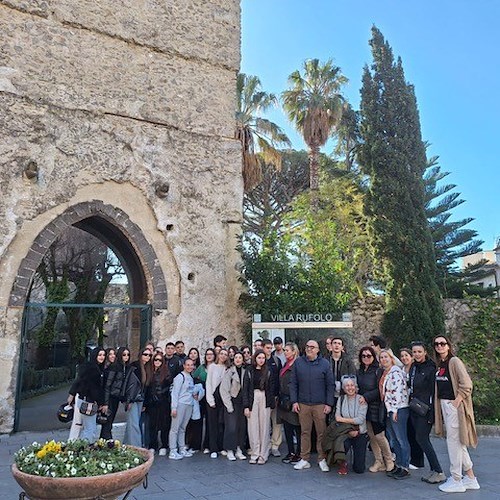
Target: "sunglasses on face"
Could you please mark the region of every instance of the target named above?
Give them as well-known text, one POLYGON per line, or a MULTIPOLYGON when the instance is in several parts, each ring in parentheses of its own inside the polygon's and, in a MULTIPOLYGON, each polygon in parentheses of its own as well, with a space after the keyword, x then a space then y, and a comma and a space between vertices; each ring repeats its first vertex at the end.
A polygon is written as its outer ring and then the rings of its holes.
POLYGON ((155 357, 154 362, 162 362, 164 361, 160 358, 156 358, 155 357))
POLYGON ((149 353, 142 353, 142 356, 151 357, 151 354, 149 353))
POLYGON ((449 344, 446 342, 434 342, 434 346, 439 347, 437 346, 443 347, 449 344))
POLYGON ((361 357, 364 358, 372 358, 373 356, 373 355, 369 353, 367 354, 362 354, 361 357))
POLYGON ((131 355, 128 353, 124 353, 123 352, 122 357, 128 356, 127 357, 131 355))

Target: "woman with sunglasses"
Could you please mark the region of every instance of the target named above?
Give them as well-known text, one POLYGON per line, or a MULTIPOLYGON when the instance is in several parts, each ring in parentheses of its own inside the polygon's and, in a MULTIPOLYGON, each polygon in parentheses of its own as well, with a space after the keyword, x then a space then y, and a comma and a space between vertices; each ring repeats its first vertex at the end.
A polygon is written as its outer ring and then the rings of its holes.
POLYGON ((240 351, 242 352, 244 359, 244 364, 247 365, 251 365, 252 363, 252 351, 249 345, 243 345, 242 347, 241 345, 240 351))
POLYGON ((463 492, 469 489, 478 490, 480 486, 473 472, 473 464, 467 449, 468 446, 476 447, 478 442, 473 410, 472 393, 473 386, 472 381, 463 362, 454 355, 450 341, 444 336, 437 336, 434 340, 434 349, 437 361, 437 368, 435 384, 435 434, 442 437, 446 429, 446 439, 449 458, 451 475, 444 484, 438 486, 441 491, 450 493, 463 492))
POLYGON ((153 357, 153 367, 150 384, 147 387, 145 393, 145 411, 148 417, 149 441, 148 446, 150 450, 158 451, 158 434, 160 434, 160 439, 159 456, 166 456, 166 450, 168 446, 170 419, 169 413, 170 409, 170 386, 172 379, 166 362, 162 354, 155 353, 153 357))
POLYGON ((144 447, 147 440, 146 432, 144 430, 143 407, 145 390, 148 385, 150 380, 151 364, 152 351, 148 349, 143 349, 140 354, 139 359, 129 365, 126 372, 124 383, 124 395, 123 399, 127 418, 123 443, 139 447, 144 447))
POLYGON ((130 350, 126 347, 120 347, 117 352, 115 362, 111 363, 105 371, 105 383, 104 390, 105 404, 108 408, 107 418, 107 422, 102 425, 101 430, 100 437, 104 439, 112 439, 112 428, 122 395, 122 389, 125 377, 126 369, 130 360, 130 350))
MULTIPOLYGON (((419 450, 426 455, 430 465, 430 473, 421 477, 422 481, 434 484, 443 482, 446 478, 443 471, 429 437, 432 426, 434 422, 434 408, 433 404, 435 389, 435 379, 436 365, 427 355, 425 345, 421 342, 412 342, 412 355, 413 361, 409 373, 410 403, 410 415, 408 429, 408 434, 413 433, 411 437, 415 440, 419 450), (412 400, 422 408, 419 413, 414 409, 412 410, 412 400), (419 403, 423 403, 424 407, 419 403)), ((423 455, 421 460, 418 464, 424 466, 423 455)), ((411 464, 417 465, 412 458, 411 464)), ((412 442, 410 439, 410 447, 412 442)))
POLYGON ((381 373, 374 349, 369 346, 364 346, 359 352, 358 358, 360 367, 356 374, 360 397, 361 401, 368 405, 366 417, 367 432, 375 461, 369 468, 369 472, 374 472, 391 471, 394 467, 394 463, 391 450, 385 434, 385 426, 384 409, 381 401, 378 387, 378 383, 381 373))

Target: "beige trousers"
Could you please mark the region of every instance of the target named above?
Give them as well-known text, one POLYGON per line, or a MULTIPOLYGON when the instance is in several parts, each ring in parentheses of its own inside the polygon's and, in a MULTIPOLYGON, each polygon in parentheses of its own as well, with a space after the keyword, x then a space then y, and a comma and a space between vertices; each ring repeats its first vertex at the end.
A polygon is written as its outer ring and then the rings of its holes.
POLYGON ((256 388, 254 391, 254 400, 250 416, 248 419, 248 433, 251 452, 251 459, 257 460, 260 457, 266 461, 269 457, 270 445, 270 419, 271 409, 266 407, 266 399, 265 392, 256 388))
POLYGON ((311 435, 313 422, 315 427, 317 436, 317 441, 316 445, 318 454, 318 463, 326 457, 322 447, 321 441, 326 430, 326 421, 324 411, 325 404, 315 405, 306 405, 301 403, 299 404, 300 410, 298 415, 301 428, 301 458, 306 461, 309 461, 311 449, 311 435))
POLYGON ((460 439, 459 426, 458 411, 453 405, 451 400, 441 400, 441 408, 443 417, 443 421, 446 429, 446 440, 450 463, 450 473, 456 481, 462 479, 462 471, 467 471, 474 467, 466 446, 461 443, 460 439))

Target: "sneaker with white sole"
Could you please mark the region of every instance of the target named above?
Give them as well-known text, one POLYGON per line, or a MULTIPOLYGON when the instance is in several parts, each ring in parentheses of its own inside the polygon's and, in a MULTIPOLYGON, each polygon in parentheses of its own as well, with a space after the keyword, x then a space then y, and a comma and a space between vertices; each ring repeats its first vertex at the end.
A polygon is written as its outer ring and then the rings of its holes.
POLYGON ((182 454, 178 453, 177 450, 172 450, 174 451, 170 451, 169 455, 169 459, 176 460, 180 460, 184 458, 182 454))
POLYGON ((227 459, 230 461, 236 461, 236 457, 233 451, 234 450, 227 450, 227 459))
POLYGON ((166 456, 167 452, 166 448, 160 448, 159 452, 159 456, 166 456))
POLYGON ((462 482, 466 490, 479 490, 480 486, 478 482, 476 477, 472 478, 471 478, 466 475, 462 478, 462 482))
POLYGON ((209 454, 210 452, 211 451, 207 448, 206 447, 203 451, 203 454, 209 454))
POLYGON ((439 485, 438 488, 441 491, 448 493, 453 493, 464 492, 467 490, 466 489, 462 481, 463 480, 456 480, 452 477, 449 477, 444 484, 439 485))
POLYGON ((302 458, 299 462, 294 465, 294 469, 296 470, 300 470, 309 469, 311 466, 310 462, 307 461, 303 459, 302 458))
POLYGON ((222 456, 227 456, 228 452, 225 450, 223 450, 220 452, 222 456))
POLYGON ((184 448, 185 449, 180 449, 179 453, 183 456, 183 457, 188 458, 192 457, 193 455, 190 451, 184 448))
POLYGON ((216 452, 212 452, 210 455, 211 460, 212 459, 214 459, 218 458, 218 453, 216 452))
POLYGON ((242 451, 241 448, 238 447, 235 454, 236 458, 240 460, 246 460, 247 458, 242 451))
POLYGON ((281 455, 281 454, 278 448, 271 448, 271 455, 274 457, 280 457, 281 455))
POLYGON ((329 472, 330 470, 325 458, 318 463, 318 465, 322 472, 329 472))
POLYGON ((446 481, 446 477, 444 473, 443 472, 439 473, 433 470, 430 474, 422 477, 421 480, 430 484, 438 484, 446 481))
POLYGON ((153 456, 155 454, 156 450, 154 448, 150 448, 149 451, 152 452, 153 456))

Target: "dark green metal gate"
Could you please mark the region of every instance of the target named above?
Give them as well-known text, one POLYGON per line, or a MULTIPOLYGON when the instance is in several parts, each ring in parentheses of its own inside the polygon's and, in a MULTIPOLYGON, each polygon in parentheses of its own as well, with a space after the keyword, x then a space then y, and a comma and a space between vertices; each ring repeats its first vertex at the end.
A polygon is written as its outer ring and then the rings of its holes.
POLYGON ((75 337, 69 334, 71 323, 68 318, 77 315, 94 318, 95 324, 89 327, 92 333, 85 342, 85 355, 95 346, 116 347, 123 345, 136 345, 138 349, 151 339, 152 317, 152 306, 148 304, 82 304, 60 303, 40 303, 30 302, 25 305, 22 324, 20 356, 17 382, 14 430, 17 431, 21 420, 22 402, 31 396, 43 393, 70 382, 75 375, 76 367, 71 351, 72 347, 70 339, 75 337), (44 331, 49 331, 53 338, 48 340, 46 337, 40 346, 44 331), (117 325, 111 325, 116 319, 117 325))

